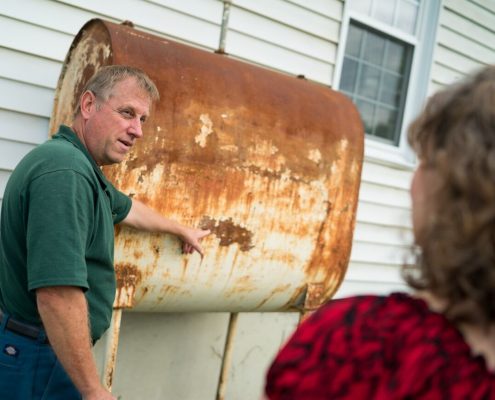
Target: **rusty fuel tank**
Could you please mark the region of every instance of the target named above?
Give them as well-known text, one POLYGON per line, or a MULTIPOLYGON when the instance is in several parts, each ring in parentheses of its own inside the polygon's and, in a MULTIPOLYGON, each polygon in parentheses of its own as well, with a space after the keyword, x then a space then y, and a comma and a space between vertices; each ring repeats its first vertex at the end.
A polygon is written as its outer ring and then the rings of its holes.
POLYGON ((115 306, 145 311, 274 311, 292 309, 312 309, 331 297, 343 279, 349 261, 362 166, 364 137, 359 115, 352 103, 343 95, 324 86, 262 68, 221 55, 204 51, 125 26, 92 19, 78 33, 68 53, 58 84, 50 128, 53 133, 60 123, 70 124, 72 113, 84 84, 93 73, 104 65, 125 64, 144 69, 157 85, 162 97, 144 128, 144 136, 133 148, 126 161, 103 169, 106 176, 124 193, 147 204, 164 215, 188 225, 212 229, 212 234, 203 241, 205 256, 203 260, 197 255, 182 255, 179 241, 174 236, 142 233, 124 228, 116 228, 115 266, 118 284, 115 306))

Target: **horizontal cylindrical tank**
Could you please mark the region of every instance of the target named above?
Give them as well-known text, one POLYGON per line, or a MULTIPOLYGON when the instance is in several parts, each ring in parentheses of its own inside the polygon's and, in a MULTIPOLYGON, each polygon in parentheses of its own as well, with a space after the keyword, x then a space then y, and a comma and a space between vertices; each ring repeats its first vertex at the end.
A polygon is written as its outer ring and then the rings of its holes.
POLYGON ((83 85, 94 72, 104 65, 125 64, 141 68, 156 82, 161 97, 144 129, 144 136, 133 148, 126 161, 103 169, 106 176, 124 193, 147 204, 164 215, 189 225, 212 229, 212 234, 203 241, 205 256, 181 254, 180 242, 174 236, 142 233, 124 228, 116 230, 115 264, 118 284, 115 306, 150 311, 267 311, 315 307, 333 295, 344 276, 350 255, 363 155, 363 130, 357 110, 345 96, 321 85, 265 69, 221 55, 207 52, 124 26, 93 19, 83 27, 76 37, 67 56, 58 85, 50 130, 54 132, 60 123, 69 123, 83 85))

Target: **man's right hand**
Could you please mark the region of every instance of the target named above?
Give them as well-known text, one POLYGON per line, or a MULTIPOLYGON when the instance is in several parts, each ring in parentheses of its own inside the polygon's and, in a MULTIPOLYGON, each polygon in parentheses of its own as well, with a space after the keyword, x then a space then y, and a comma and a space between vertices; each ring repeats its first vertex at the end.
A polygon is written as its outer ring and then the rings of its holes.
POLYGON ((95 362, 92 351, 89 328, 87 302, 84 294, 80 287, 66 286, 43 287, 36 290, 38 310, 51 345, 57 357, 74 384, 85 400, 116 400, 100 383, 95 362))

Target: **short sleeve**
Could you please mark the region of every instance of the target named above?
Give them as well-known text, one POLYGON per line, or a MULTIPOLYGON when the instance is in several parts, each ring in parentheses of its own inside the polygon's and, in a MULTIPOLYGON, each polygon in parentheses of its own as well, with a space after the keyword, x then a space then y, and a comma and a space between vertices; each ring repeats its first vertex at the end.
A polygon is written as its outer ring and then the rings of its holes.
POLYGON ((31 182, 25 195, 26 230, 28 289, 32 290, 42 287, 63 285, 80 287, 84 289, 88 289, 87 270, 85 255, 86 249, 91 239, 90 234, 94 221, 94 212, 95 196, 91 183, 82 175, 69 169, 42 174, 31 182))
POLYGON ((114 186, 109 183, 108 186, 108 191, 110 198, 112 210, 113 223, 117 224, 124 220, 128 214, 131 208, 132 204, 132 200, 128 196, 121 192, 117 190, 114 186))

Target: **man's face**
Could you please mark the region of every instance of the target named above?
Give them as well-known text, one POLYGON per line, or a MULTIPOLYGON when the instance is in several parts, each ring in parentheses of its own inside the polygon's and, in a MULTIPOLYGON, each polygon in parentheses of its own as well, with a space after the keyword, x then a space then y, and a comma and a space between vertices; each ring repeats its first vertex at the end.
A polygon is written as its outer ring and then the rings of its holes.
POLYGON ((122 162, 138 138, 142 137, 142 125, 149 115, 151 100, 147 92, 140 88, 134 78, 128 78, 115 85, 108 100, 96 99, 86 112, 86 126, 84 136, 84 142, 89 152, 99 166, 122 162))

